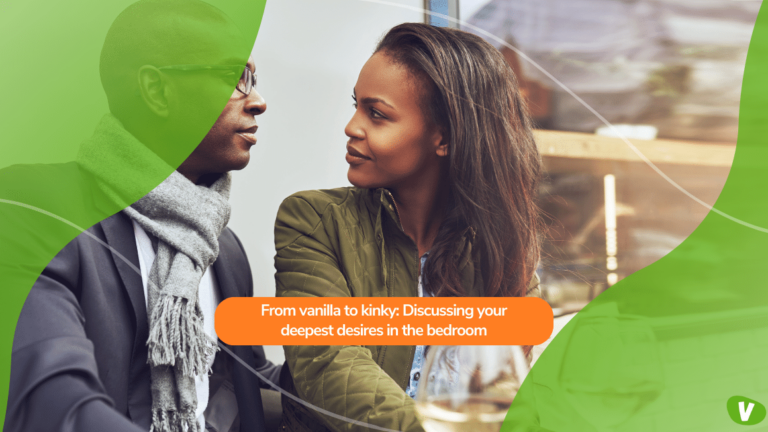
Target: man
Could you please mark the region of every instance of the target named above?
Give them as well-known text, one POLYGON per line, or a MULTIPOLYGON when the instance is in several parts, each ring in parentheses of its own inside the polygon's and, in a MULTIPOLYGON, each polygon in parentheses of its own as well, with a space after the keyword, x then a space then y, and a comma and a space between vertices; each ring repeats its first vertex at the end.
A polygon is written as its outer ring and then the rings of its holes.
MULTIPOLYGON (((240 241, 226 226, 229 216, 230 172, 247 166, 257 127, 254 117, 266 111, 266 102, 255 90, 255 66, 252 58, 243 69, 248 50, 239 31, 222 11, 196 0, 142 0, 123 11, 110 28, 101 53, 100 74, 112 114, 105 116, 90 139, 83 143, 76 163, 13 169, 5 178, 57 178, 52 187, 75 191, 69 200, 80 210, 109 217, 72 240, 46 267, 28 295, 19 319, 14 340, 5 431, 204 431, 262 431, 266 429, 258 378, 218 348, 213 319, 217 303, 231 296, 251 296, 253 289, 249 265, 240 241)), ((235 355, 276 383, 281 369, 265 359, 262 347, 231 347, 235 355)))

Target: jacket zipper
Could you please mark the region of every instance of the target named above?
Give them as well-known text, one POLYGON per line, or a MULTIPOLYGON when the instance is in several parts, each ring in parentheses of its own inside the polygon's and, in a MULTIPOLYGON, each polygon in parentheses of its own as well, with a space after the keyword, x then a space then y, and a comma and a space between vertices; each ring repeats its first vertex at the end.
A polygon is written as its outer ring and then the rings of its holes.
MULTIPOLYGON (((393 204, 397 219, 398 228, 405 234, 404 230, 402 226, 401 219, 397 206, 396 201, 390 191, 386 189, 384 189, 387 194, 390 198, 393 204)), ((412 365, 414 360, 416 348, 415 346, 410 347, 410 364, 412 365)), ((406 388, 410 385, 410 369, 409 367, 405 380, 406 388)), ((418 250, 417 253, 417 260, 419 271, 421 274, 421 257, 418 256, 418 250)), ((417 277, 417 292, 418 290, 418 282, 421 276, 420 274, 417 277)), ((386 352, 386 346, 385 349, 386 352)))
POLYGON ((395 213, 396 213, 397 219, 398 228, 404 233, 404 230, 402 226, 401 219, 398 208, 397 209, 396 201, 390 191, 386 189, 384 189, 385 193, 390 197, 393 204, 395 213))

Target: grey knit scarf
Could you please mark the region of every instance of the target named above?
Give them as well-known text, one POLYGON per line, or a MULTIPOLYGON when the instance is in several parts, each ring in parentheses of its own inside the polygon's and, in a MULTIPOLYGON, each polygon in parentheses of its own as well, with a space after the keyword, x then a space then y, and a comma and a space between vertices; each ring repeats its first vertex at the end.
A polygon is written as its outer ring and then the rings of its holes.
POLYGON ((157 239, 156 257, 149 273, 148 288, 148 311, 149 319, 148 360, 151 370, 152 412, 152 432, 200 431, 199 425, 195 417, 197 402, 194 377, 209 373, 208 365, 217 350, 217 344, 204 331, 202 311, 198 301, 198 288, 204 272, 216 260, 219 251, 218 240, 230 217, 229 195, 231 178, 227 173, 209 187, 197 186, 177 172, 173 172, 165 181, 140 200, 124 210, 138 225, 157 239))
POLYGON ((231 180, 230 174, 223 175, 209 187, 196 185, 170 167, 128 132, 116 118, 107 114, 100 122, 91 138, 82 144, 77 159, 80 166, 96 177, 99 188, 140 226, 155 239, 156 256, 149 273, 147 302, 149 320, 148 359, 151 374, 152 432, 201 432, 195 413, 197 402, 194 377, 208 373, 209 360, 218 349, 216 343, 204 332, 202 311, 198 301, 198 290, 203 274, 219 255, 218 238, 228 222, 230 214, 229 195, 231 180), (143 197, 138 199, 167 175, 165 180, 143 197))

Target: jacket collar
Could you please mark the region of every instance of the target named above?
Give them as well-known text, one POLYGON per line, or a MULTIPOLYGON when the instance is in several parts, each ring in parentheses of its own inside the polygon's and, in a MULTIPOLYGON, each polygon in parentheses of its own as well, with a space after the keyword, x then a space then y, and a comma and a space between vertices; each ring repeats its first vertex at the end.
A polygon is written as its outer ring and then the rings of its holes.
MULTIPOLYGON (((129 216, 122 211, 101 222, 102 227, 116 267, 126 290, 132 306, 137 325, 136 339, 144 344, 148 337, 148 318, 138 255, 133 225, 129 216)), ((246 270, 240 271, 234 270, 232 264, 237 257, 233 256, 231 233, 225 230, 219 240, 219 254, 212 266, 214 270, 221 293, 223 299, 231 297, 248 295, 245 291, 246 281, 242 274, 246 270)))
POLYGON ((400 218, 393 195, 388 189, 381 188, 379 201, 383 210, 396 224, 400 228, 401 232, 403 229, 400 218))
MULTIPOLYGON (((376 216, 374 231, 377 244, 379 248, 382 261, 381 269, 383 282, 389 293, 391 294, 388 277, 389 264, 386 249, 383 226, 384 224, 384 218, 394 216, 386 212, 387 205, 385 205, 387 199, 385 195, 392 195, 387 193, 385 194, 385 189, 370 189, 368 195, 369 198, 368 203, 370 211, 376 216)), ((394 206, 394 202, 391 204, 394 206)))
MULTIPOLYGON (((381 269, 384 282, 389 290, 388 279, 389 265, 387 257, 387 247, 383 227, 385 219, 390 219, 406 238, 392 193, 383 187, 377 189, 369 189, 369 207, 376 216, 376 224, 374 229, 377 242, 381 251, 382 263, 381 269)), ((456 252, 460 256, 459 267, 462 277, 463 284, 469 296, 480 296, 482 288, 482 275, 475 271, 473 256, 473 245, 475 240, 476 232, 473 227, 467 227, 460 238, 456 252)))

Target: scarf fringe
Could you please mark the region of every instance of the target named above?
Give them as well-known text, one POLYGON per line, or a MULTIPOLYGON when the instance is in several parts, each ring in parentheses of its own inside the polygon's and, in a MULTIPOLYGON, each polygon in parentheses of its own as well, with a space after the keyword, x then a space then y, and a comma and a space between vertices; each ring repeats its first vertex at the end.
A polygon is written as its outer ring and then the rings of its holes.
POLYGON ((211 372, 207 360, 219 350, 218 346, 204 331, 202 312, 198 305, 180 297, 164 295, 156 304, 152 312, 151 321, 151 329, 148 341, 148 363, 153 366, 173 366, 186 377, 200 376, 211 372))
POLYGON ((199 423, 194 415, 194 411, 187 413, 181 413, 171 410, 153 409, 152 416, 152 423, 149 432, 204 432, 201 428, 199 423))

